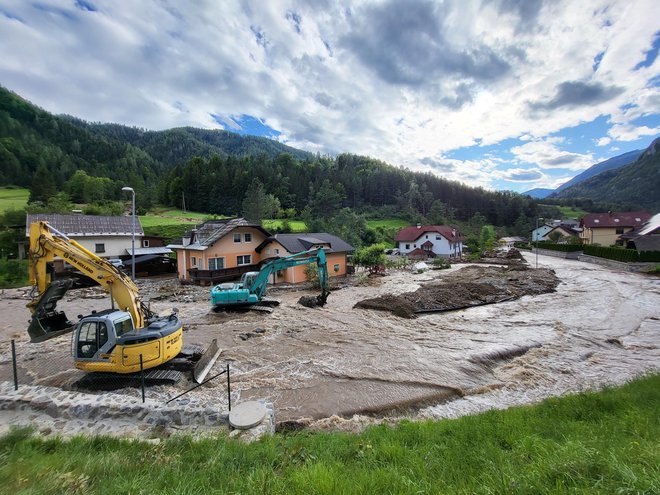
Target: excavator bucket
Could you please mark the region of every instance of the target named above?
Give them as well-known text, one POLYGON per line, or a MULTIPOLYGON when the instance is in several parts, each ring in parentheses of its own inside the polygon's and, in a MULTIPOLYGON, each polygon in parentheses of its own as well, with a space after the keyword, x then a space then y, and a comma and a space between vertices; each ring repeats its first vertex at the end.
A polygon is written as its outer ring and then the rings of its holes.
POLYGON ((214 339, 198 361, 196 363, 193 370, 193 378, 196 384, 201 384, 217 360, 221 352, 218 346, 217 339, 214 339))
POLYGON ((73 280, 67 279, 55 281, 48 287, 33 310, 33 317, 28 328, 28 332, 32 343, 39 343, 69 332, 73 330, 75 323, 68 320, 64 312, 55 310, 56 304, 73 285, 73 280))

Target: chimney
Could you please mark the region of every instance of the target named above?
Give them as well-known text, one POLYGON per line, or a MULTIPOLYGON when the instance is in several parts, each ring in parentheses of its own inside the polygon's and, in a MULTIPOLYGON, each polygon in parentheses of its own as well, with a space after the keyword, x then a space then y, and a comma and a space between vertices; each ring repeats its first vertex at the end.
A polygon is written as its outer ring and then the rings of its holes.
POLYGON ((421 223, 417 223, 416 227, 417 229, 421 229, 421 223))
POLYGON ((456 237, 456 229, 452 229, 452 237, 456 237))
POLYGON ((612 216, 612 212, 610 209, 608 212, 609 217, 610 216, 612 216))

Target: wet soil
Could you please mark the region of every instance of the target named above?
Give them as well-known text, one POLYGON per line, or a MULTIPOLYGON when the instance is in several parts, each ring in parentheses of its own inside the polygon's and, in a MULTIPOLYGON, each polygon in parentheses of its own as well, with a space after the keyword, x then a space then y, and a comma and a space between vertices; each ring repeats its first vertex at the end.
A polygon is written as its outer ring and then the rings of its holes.
MULTIPOLYGON (((660 279, 541 255, 538 270, 469 265, 422 273, 392 271, 380 277, 333 280, 335 286, 324 308, 307 308, 297 304, 301 296, 316 296, 319 291, 303 286, 279 287, 268 294, 282 303, 271 313, 211 311, 209 287, 182 286, 173 278, 138 280, 142 298, 157 312, 165 315, 177 306, 185 326, 184 343, 206 346, 215 338, 223 352, 210 376, 231 365, 232 402, 254 399, 274 401, 277 419, 282 424, 335 429, 356 430, 374 422, 405 418, 451 417, 541 400, 546 397, 622 383, 644 373, 660 370, 660 279), (416 319, 401 318, 390 312, 353 307, 357 301, 414 293, 421 288, 444 292, 431 303, 515 296, 512 300, 443 313, 418 314, 416 319), (466 290, 461 297, 458 286, 466 290)), ((11 380, 10 338, 16 340, 21 382, 69 388, 83 374, 72 367, 70 336, 62 336, 40 344, 30 344, 26 330, 29 317, 27 289, 0 291, 0 380, 11 380)), ((110 306, 106 295, 96 288, 70 291, 58 306, 71 318, 110 306)), ((190 392, 189 396, 219 409, 227 406, 226 382, 222 378, 190 392)), ((146 391, 149 398, 163 402, 193 386, 186 380, 174 386, 155 386, 146 391)), ((126 395, 139 396, 138 389, 124 389, 126 395)))
POLYGON ((423 313, 448 311, 512 300, 527 295, 536 295, 555 291, 559 281, 554 272, 547 269, 531 270, 525 265, 515 264, 510 267, 476 266, 464 267, 441 280, 427 283, 415 291, 396 295, 389 294, 360 301, 355 304, 354 308, 370 309, 388 311, 399 317, 414 318, 423 313))

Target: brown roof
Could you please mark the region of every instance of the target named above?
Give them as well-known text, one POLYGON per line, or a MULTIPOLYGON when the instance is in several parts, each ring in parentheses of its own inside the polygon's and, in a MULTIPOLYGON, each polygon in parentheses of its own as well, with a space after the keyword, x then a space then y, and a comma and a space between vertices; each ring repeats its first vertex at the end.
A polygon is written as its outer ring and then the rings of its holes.
POLYGON ((420 238, 423 234, 430 233, 438 233, 440 234, 450 241, 456 242, 464 239, 460 232, 454 228, 448 225, 426 225, 417 227, 415 226, 407 227, 399 231, 395 239, 396 242, 410 242, 415 241, 420 238))
MULTIPOLYGON (((85 215, 73 214, 75 215, 49 214, 38 213, 36 214, 28 214, 26 220, 26 236, 29 236, 29 228, 32 223, 40 221, 46 221, 53 227, 62 233, 71 237, 101 235, 131 235, 132 231, 132 217, 128 216, 105 216, 85 215)), ((144 233, 139 219, 136 215, 135 222, 135 234, 141 237, 144 233)))
POLYGON ((594 213, 585 215, 581 220, 580 225, 586 228, 601 228, 624 227, 637 227, 641 226, 651 218, 651 214, 644 211, 638 211, 634 212, 618 212, 594 213))

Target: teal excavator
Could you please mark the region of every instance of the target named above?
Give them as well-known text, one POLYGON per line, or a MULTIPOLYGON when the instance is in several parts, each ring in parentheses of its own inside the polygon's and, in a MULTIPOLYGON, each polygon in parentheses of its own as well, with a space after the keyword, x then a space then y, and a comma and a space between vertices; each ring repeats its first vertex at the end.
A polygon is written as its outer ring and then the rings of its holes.
POLYGON ((302 252, 287 257, 277 258, 268 262, 257 272, 245 272, 238 283, 225 283, 214 286, 211 291, 211 303, 214 310, 218 311, 226 308, 257 305, 262 303, 270 276, 275 272, 296 266, 316 263, 318 276, 322 291, 320 295, 316 296, 315 306, 324 306, 329 295, 328 284, 328 273, 325 251, 321 248, 302 252))

